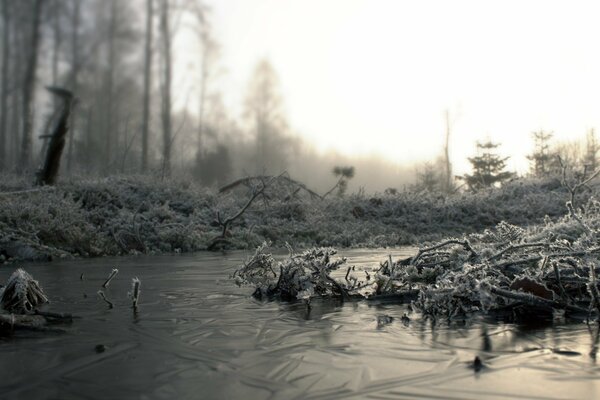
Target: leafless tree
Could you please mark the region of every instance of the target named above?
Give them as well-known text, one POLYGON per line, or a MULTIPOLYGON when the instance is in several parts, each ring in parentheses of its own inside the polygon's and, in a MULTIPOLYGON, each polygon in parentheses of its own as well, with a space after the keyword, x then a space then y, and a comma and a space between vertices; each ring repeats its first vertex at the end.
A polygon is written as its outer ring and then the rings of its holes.
POLYGON ((151 104, 151 86, 152 70, 153 48, 153 25, 154 9, 153 0, 146 0, 146 26, 145 39, 144 62, 143 100, 142 133, 142 139, 141 168, 142 172, 146 172, 148 167, 149 135, 150 106, 151 104))
POLYGON ((41 12, 44 0, 34 0, 31 15, 31 35, 29 45, 29 52, 25 70, 23 85, 22 108, 23 132, 19 165, 22 170, 28 169, 31 163, 32 143, 35 102, 35 93, 36 75, 38 63, 38 56, 40 37, 40 22, 41 12))
MULTIPOLYGON (((81 16, 81 0, 72 0, 71 21, 72 19, 71 36, 71 69, 69 79, 69 87, 72 93, 77 97, 78 89, 79 72, 81 67, 79 43, 79 31, 81 16)), ((69 131, 67 161, 67 170, 71 172, 73 164, 73 146, 75 131, 75 108, 71 112, 71 126, 69 131)))
POLYGON ((10 46, 10 23, 9 0, 3 0, 1 5, 2 7, 2 62, 0 76, 1 81, 0 106, 0 170, 6 167, 6 155, 8 111, 8 78, 10 46))
POLYGON ((452 165, 450 160, 449 149, 449 144, 451 131, 451 127, 449 111, 446 109, 445 116, 446 126, 446 130, 444 150, 444 161, 445 173, 443 185, 443 190, 448 193, 453 191, 452 170, 452 165))
POLYGON ((172 72, 171 35, 169 9, 170 9, 169 0, 161 0, 160 15, 160 20, 162 47, 162 93, 161 115, 163 135, 163 173, 169 176, 171 168, 172 124, 171 118, 172 106, 171 92, 172 90, 172 72))
POLYGON ((104 166, 107 172, 110 167, 112 148, 113 147, 114 115, 113 111, 115 107, 113 103, 114 95, 114 78, 116 66, 116 47, 115 43, 116 39, 117 23, 117 0, 111 0, 109 11, 109 21, 107 47, 108 59, 108 67, 106 71, 104 89, 106 92, 105 119, 106 128, 105 137, 104 166))
POLYGON ((205 116, 209 81, 212 77, 215 57, 218 50, 218 45, 214 39, 212 33, 212 28, 209 19, 209 9, 203 2, 194 1, 192 11, 196 18, 197 22, 197 26, 196 31, 201 45, 200 60, 200 67, 201 65, 200 76, 199 104, 198 113, 198 150, 197 158, 201 158, 203 151, 203 139, 206 126, 205 116))

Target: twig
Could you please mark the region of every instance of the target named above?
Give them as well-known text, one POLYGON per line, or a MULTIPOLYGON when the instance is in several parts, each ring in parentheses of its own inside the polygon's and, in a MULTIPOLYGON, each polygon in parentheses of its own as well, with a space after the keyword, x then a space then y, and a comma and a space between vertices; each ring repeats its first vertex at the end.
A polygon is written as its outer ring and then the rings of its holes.
POLYGON ((548 247, 551 245, 548 243, 540 242, 542 243, 527 243, 516 245, 511 245, 488 258, 488 262, 498 258, 502 257, 505 253, 516 250, 524 248, 535 247, 548 247))
MULTIPOLYGON (((557 284, 561 292, 561 298, 565 301, 567 297, 566 292, 562 284, 561 279, 560 273, 559 271, 557 262, 552 262, 552 264, 554 272, 555 277, 557 281, 557 284)), ((546 256, 544 259, 544 265, 545 265, 548 259, 546 256)))
MULTIPOLYGON (((219 193, 223 193, 228 191, 240 185, 246 185, 252 182, 252 181, 259 180, 259 181, 273 178, 273 176, 249 176, 242 178, 238 179, 224 186, 219 189, 219 193)), ((280 174, 277 178, 285 181, 293 185, 297 186, 296 192, 300 189, 304 190, 312 196, 310 197, 322 199, 324 197, 310 189, 304 184, 289 177, 285 175, 287 173, 285 172, 280 174)))
POLYGON ((576 220, 588 233, 593 233, 593 230, 584 223, 579 217, 576 213, 573 206, 572 201, 569 201, 565 203, 571 217, 572 218, 576 220))
POLYGON ((584 187, 596 177, 600 174, 600 167, 595 171, 587 178, 585 178, 586 172, 585 170, 582 178, 576 183, 570 184, 567 180, 567 171, 568 165, 565 164, 560 156, 557 156, 560 165, 562 170, 562 176, 561 185, 569 191, 570 195, 570 202, 573 206, 577 192, 580 188, 584 187))
POLYGON ((541 297, 528 293, 519 292, 498 288, 493 286, 489 286, 490 292, 499 296, 519 301, 533 306, 554 308, 563 309, 574 312, 583 313, 588 313, 588 310, 578 306, 567 304, 563 302, 545 299, 541 297))
MULTIPOLYGON (((257 197, 261 195, 269 184, 275 179, 282 175, 272 177, 266 184, 264 181, 261 181, 261 187, 257 189, 255 188, 250 198, 242 208, 234 215, 223 220, 219 212, 217 212, 217 222, 223 227, 221 235, 213 240, 213 241, 225 239, 227 232, 228 226, 243 214, 247 210, 257 197)), ((208 247, 212 247, 212 245, 208 247)))
POLYGON ((104 288, 108 287, 112 279, 118 274, 119 270, 117 269, 113 269, 109 275, 106 281, 103 283, 102 287, 104 288))
POLYGON ((420 249, 415 257, 411 261, 411 265, 415 265, 416 263, 424 254, 438 249, 450 245, 459 245, 463 246, 466 250, 470 252, 472 257, 476 257, 478 255, 471 246, 467 240, 463 240, 463 241, 455 239, 451 239, 446 241, 428 248, 420 249))
POLYGON ((132 290, 131 294, 132 300, 132 304, 134 309, 137 309, 139 296, 141 291, 140 290, 141 283, 139 279, 137 277, 132 279, 132 290))
POLYGON ((106 298, 105 293, 101 290, 100 289, 97 293, 101 299, 105 301, 108 304, 109 308, 110 309, 112 309, 114 307, 113 303, 106 298))
POLYGON ((491 265, 494 268, 501 268, 513 265, 518 265, 530 263, 539 261, 546 257, 550 258, 569 257, 583 257, 595 253, 600 252, 600 247, 596 247, 586 251, 576 251, 561 253, 555 253, 544 255, 534 256, 523 259, 515 260, 509 260, 499 263, 491 265))

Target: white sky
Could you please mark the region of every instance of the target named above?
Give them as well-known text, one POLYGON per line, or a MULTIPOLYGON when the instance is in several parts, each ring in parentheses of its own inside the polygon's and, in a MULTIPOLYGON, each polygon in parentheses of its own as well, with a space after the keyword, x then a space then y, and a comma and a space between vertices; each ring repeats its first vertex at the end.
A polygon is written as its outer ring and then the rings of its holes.
POLYGON ((260 58, 267 57, 279 74, 291 127, 323 150, 333 148, 348 154, 378 153, 400 163, 432 159, 441 153, 445 127, 444 110, 449 109, 454 120, 451 152, 457 174, 469 170, 466 158, 474 153, 474 141, 488 138, 502 142, 502 153, 512 156, 508 166, 523 172, 527 167, 525 156, 533 147, 529 132, 540 129, 554 131, 556 140, 582 139, 589 128, 600 128, 600 1, 557 1, 413 0, 219 0, 212 2, 215 36, 221 44, 221 64, 227 69, 219 82, 231 111, 239 116, 244 93, 253 68, 260 58))

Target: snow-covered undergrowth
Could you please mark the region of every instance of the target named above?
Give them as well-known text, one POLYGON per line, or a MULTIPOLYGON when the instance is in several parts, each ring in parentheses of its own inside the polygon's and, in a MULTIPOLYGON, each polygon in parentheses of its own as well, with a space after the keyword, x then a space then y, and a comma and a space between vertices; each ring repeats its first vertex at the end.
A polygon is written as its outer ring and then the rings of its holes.
POLYGON ((385 259, 371 275, 365 270, 345 266, 346 259, 334 259, 335 250, 328 248, 313 248, 299 254, 291 253, 284 261, 276 262, 268 252, 268 244, 260 245, 254 254, 232 275, 238 284, 248 284, 256 287, 255 296, 272 298, 309 300, 314 297, 362 298, 397 297, 399 301, 412 300, 413 306, 426 315, 450 317, 460 316, 479 311, 517 310, 539 314, 557 309, 585 317, 590 313, 600 313, 600 294, 596 277, 600 270, 598 263, 600 256, 600 203, 591 197, 582 207, 560 218, 546 218, 545 222, 524 228, 504 222, 482 232, 446 239, 421 248, 415 256, 401 260, 385 259), (343 266, 347 271, 343 278, 334 279, 330 273, 343 266))
MULTIPOLYGON (((70 256, 95 256, 146 253, 186 252, 204 250, 224 231, 216 219, 217 212, 225 218, 235 215, 249 199, 251 188, 242 185, 224 193, 201 187, 189 181, 138 176, 65 180, 55 187, 34 191, 18 192, 31 187, 23 179, 13 175, 1 175, 0 180, 0 260, 33 259, 45 260, 53 257, 70 256)), ((313 246, 360 247, 385 247, 419 243, 465 233, 480 232, 502 221, 525 226, 542 222, 546 215, 555 218, 564 213, 564 199, 568 196, 556 181, 515 181, 501 189, 447 196, 437 194, 404 192, 371 195, 357 194, 340 198, 314 199, 305 192, 278 184, 269 185, 262 196, 256 199, 246 211, 228 227, 222 246, 232 249, 254 248, 267 240, 281 247, 287 242, 300 249, 313 246)))

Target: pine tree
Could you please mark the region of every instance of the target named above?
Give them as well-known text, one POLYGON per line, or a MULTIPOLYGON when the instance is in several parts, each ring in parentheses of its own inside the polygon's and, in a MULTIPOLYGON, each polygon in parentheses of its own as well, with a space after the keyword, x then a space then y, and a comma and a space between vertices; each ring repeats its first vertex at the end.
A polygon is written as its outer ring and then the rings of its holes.
POLYGON ((552 137, 552 133, 547 133, 542 130, 532 133, 534 141, 535 149, 533 153, 527 157, 531 162, 531 172, 533 176, 540 177, 545 177, 550 173, 551 167, 552 155, 549 150, 549 141, 552 137))
POLYGON ((585 166, 589 172, 595 171, 598 167, 598 161, 597 154, 600 149, 600 145, 598 143, 596 138, 594 129, 591 129, 588 134, 586 138, 586 151, 584 163, 585 166))
POLYGON ((468 159, 473 168, 473 175, 465 174, 463 178, 466 182, 470 190, 475 191, 482 188, 494 186, 501 184, 505 181, 511 178, 514 174, 505 170, 506 166, 506 160, 510 157, 502 158, 494 152, 499 144, 488 141, 484 143, 477 143, 477 149, 478 155, 468 159))
POLYGON ((434 192, 440 188, 440 186, 444 184, 444 177, 440 177, 432 163, 427 162, 423 164, 422 168, 417 171, 417 182, 415 186, 416 190, 422 190, 430 192, 434 192))

